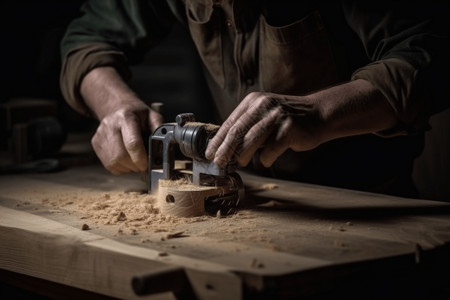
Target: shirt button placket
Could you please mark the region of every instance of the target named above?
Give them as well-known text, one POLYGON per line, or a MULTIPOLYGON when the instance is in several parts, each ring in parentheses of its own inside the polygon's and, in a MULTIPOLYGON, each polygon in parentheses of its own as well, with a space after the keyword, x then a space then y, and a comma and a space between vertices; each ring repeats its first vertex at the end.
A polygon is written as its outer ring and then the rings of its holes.
POLYGON ((225 22, 228 29, 232 29, 233 27, 233 22, 230 20, 226 20, 226 22, 225 22))

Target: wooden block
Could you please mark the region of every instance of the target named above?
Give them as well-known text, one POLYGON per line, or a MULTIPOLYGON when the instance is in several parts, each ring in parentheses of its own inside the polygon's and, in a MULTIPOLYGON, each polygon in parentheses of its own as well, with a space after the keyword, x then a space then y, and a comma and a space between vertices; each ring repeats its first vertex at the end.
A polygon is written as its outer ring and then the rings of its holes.
POLYGON ((186 181, 159 180, 158 199, 157 203, 162 213, 182 217, 193 217, 205 215, 205 201, 208 197, 221 195, 226 193, 225 187, 220 187, 200 186, 194 185, 186 181))

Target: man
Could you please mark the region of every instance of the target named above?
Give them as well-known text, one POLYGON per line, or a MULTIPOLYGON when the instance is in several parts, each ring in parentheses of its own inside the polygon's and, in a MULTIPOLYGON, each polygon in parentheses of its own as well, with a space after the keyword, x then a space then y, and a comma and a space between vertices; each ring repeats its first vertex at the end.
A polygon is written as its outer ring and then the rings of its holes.
POLYGON ((298 1, 202 0, 116 1, 90 1, 83 6, 84 14, 70 25, 62 44, 63 67, 61 74, 61 87, 66 100, 78 111, 98 117, 100 124, 92 140, 93 147, 105 167, 114 174, 147 170, 147 158, 140 132, 153 130, 163 122, 161 115, 149 108, 125 83, 129 75, 126 63, 138 61, 143 54, 167 35, 173 22, 180 21, 187 26, 204 65, 206 76, 222 126, 206 150, 207 157, 219 165, 224 165, 234 156, 241 166, 250 165, 260 172, 283 178, 407 196, 415 196, 410 175, 414 159, 422 150, 423 135, 429 115, 448 107, 441 92, 448 65, 448 35, 444 17, 447 2, 419 3, 356 1, 298 1))

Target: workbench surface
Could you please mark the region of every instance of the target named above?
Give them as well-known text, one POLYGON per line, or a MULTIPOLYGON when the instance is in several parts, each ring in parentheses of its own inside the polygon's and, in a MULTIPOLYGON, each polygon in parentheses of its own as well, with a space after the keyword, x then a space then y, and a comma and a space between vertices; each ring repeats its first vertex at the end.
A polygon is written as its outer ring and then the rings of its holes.
MULTIPOLYGON (((246 188, 246 205, 236 213, 228 216, 205 216, 194 218, 180 218, 165 216, 158 212, 150 196, 145 193, 147 188, 137 175, 112 176, 99 165, 77 167, 49 174, 5 175, 0 177, 0 269, 112 297, 127 299, 168 299, 181 295, 190 295, 200 299, 295 298, 302 296, 327 295, 338 291, 342 295, 358 296, 360 292, 373 293, 390 293, 390 289, 381 292, 378 284, 416 285, 435 272, 448 271, 450 256, 450 203, 395 197, 265 178, 241 172, 246 188), (131 283, 133 276, 140 280, 153 295, 142 297, 134 294, 131 283), (394 281, 400 277, 406 280, 394 281)), ((449 291, 433 278, 433 290, 445 293, 449 291)))

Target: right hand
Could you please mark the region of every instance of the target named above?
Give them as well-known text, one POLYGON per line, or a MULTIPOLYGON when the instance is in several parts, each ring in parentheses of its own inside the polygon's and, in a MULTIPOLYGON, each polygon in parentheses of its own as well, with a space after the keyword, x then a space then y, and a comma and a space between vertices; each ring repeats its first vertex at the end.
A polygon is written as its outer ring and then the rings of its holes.
POLYGON ((148 160, 141 133, 151 133, 163 123, 163 117, 143 102, 138 97, 126 84, 113 67, 100 67, 92 70, 84 77, 80 90, 85 103, 99 119, 100 123, 91 141, 94 150, 105 168, 116 175, 132 172, 145 172, 148 168, 148 160))
POLYGON ((395 112, 383 94, 371 83, 365 80, 359 79, 349 82, 340 84, 305 96, 287 95, 259 92, 253 92, 246 96, 222 125, 217 133, 209 143, 205 154, 208 159, 213 160, 218 166, 224 166, 234 157, 239 164, 243 166, 248 164, 257 150, 262 148, 259 158, 262 164, 267 167, 271 166, 280 155, 288 149, 299 151, 311 150, 323 143, 334 139, 356 135, 378 132, 395 127, 398 122, 395 112))
POLYGON ((311 101, 308 97, 259 92, 253 92, 246 96, 222 125, 215 136, 209 143, 205 155, 216 164, 223 167, 234 157, 240 166, 246 166, 258 149, 261 149, 260 161, 265 167, 270 167, 280 155, 288 149, 296 151, 311 150, 323 142, 324 125, 321 119, 319 101, 311 101))
POLYGON ((152 133, 163 121, 162 115, 150 109, 147 105, 140 101, 136 101, 124 106, 103 118, 100 123, 94 136, 91 141, 93 148, 103 165, 107 169, 113 174, 118 175, 133 172, 143 172, 147 170, 148 166, 148 160, 147 155, 142 137, 142 133, 152 133))

